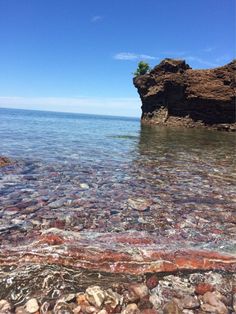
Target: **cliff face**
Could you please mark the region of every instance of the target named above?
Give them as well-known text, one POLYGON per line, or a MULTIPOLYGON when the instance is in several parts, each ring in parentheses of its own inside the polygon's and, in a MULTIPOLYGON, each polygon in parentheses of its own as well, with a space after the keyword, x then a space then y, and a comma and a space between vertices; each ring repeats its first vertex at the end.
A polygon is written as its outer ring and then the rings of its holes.
POLYGON ((236 70, 236 60, 224 66, 213 69, 203 70, 194 70, 182 60, 164 59, 160 64, 155 67, 147 74, 135 77, 133 81, 135 86, 138 90, 142 103, 142 122, 166 125, 180 125, 192 127, 197 126, 204 126, 228 130, 235 130, 235 90, 236 84, 235 80, 236 70))

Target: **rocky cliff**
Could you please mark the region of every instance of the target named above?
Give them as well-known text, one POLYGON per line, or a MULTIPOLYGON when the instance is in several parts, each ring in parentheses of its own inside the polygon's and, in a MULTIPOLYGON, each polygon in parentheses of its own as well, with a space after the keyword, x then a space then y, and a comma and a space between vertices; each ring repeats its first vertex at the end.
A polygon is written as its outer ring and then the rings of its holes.
POLYGON ((191 127, 200 126, 232 131, 236 130, 235 117, 235 92, 236 82, 235 78, 236 70, 236 60, 224 66, 212 69, 200 70, 193 70, 184 60, 164 59, 160 64, 155 67, 148 74, 136 76, 133 80, 134 84, 137 89, 142 101, 142 122, 153 124, 182 126, 191 127))

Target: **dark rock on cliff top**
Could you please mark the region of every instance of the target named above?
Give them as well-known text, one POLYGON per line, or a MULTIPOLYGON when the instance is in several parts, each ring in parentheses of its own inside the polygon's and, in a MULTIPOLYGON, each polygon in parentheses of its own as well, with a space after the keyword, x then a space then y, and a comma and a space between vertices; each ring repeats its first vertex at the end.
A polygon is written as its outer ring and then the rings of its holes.
POLYGON ((155 67, 147 74, 135 77, 133 81, 135 86, 138 90, 142 103, 142 122, 164 125, 187 126, 189 127, 202 126, 228 130, 236 130, 235 115, 236 60, 224 66, 213 69, 199 70, 193 70, 184 60, 164 59, 160 64, 155 67))

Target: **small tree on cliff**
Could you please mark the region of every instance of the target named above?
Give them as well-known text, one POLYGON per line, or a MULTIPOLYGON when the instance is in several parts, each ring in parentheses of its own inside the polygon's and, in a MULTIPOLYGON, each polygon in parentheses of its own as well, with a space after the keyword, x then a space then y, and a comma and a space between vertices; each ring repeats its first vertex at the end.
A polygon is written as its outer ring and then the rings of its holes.
POLYGON ((145 61, 141 61, 138 63, 138 67, 134 74, 135 76, 142 75, 143 75, 149 72, 150 71, 150 67, 149 64, 144 62, 145 61))

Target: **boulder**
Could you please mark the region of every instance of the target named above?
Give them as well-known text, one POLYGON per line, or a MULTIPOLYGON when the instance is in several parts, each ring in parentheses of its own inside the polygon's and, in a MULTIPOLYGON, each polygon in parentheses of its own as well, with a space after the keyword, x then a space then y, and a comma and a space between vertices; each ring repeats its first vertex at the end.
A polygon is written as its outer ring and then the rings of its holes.
POLYGON ((184 60, 164 59, 160 64, 155 67, 147 74, 137 76, 132 80, 139 93, 142 103, 142 122, 150 124, 169 125, 191 127, 205 127, 228 131, 236 131, 235 98, 235 90, 236 84, 235 80, 236 68, 236 59, 224 66, 212 69, 198 70, 193 70, 184 60))

